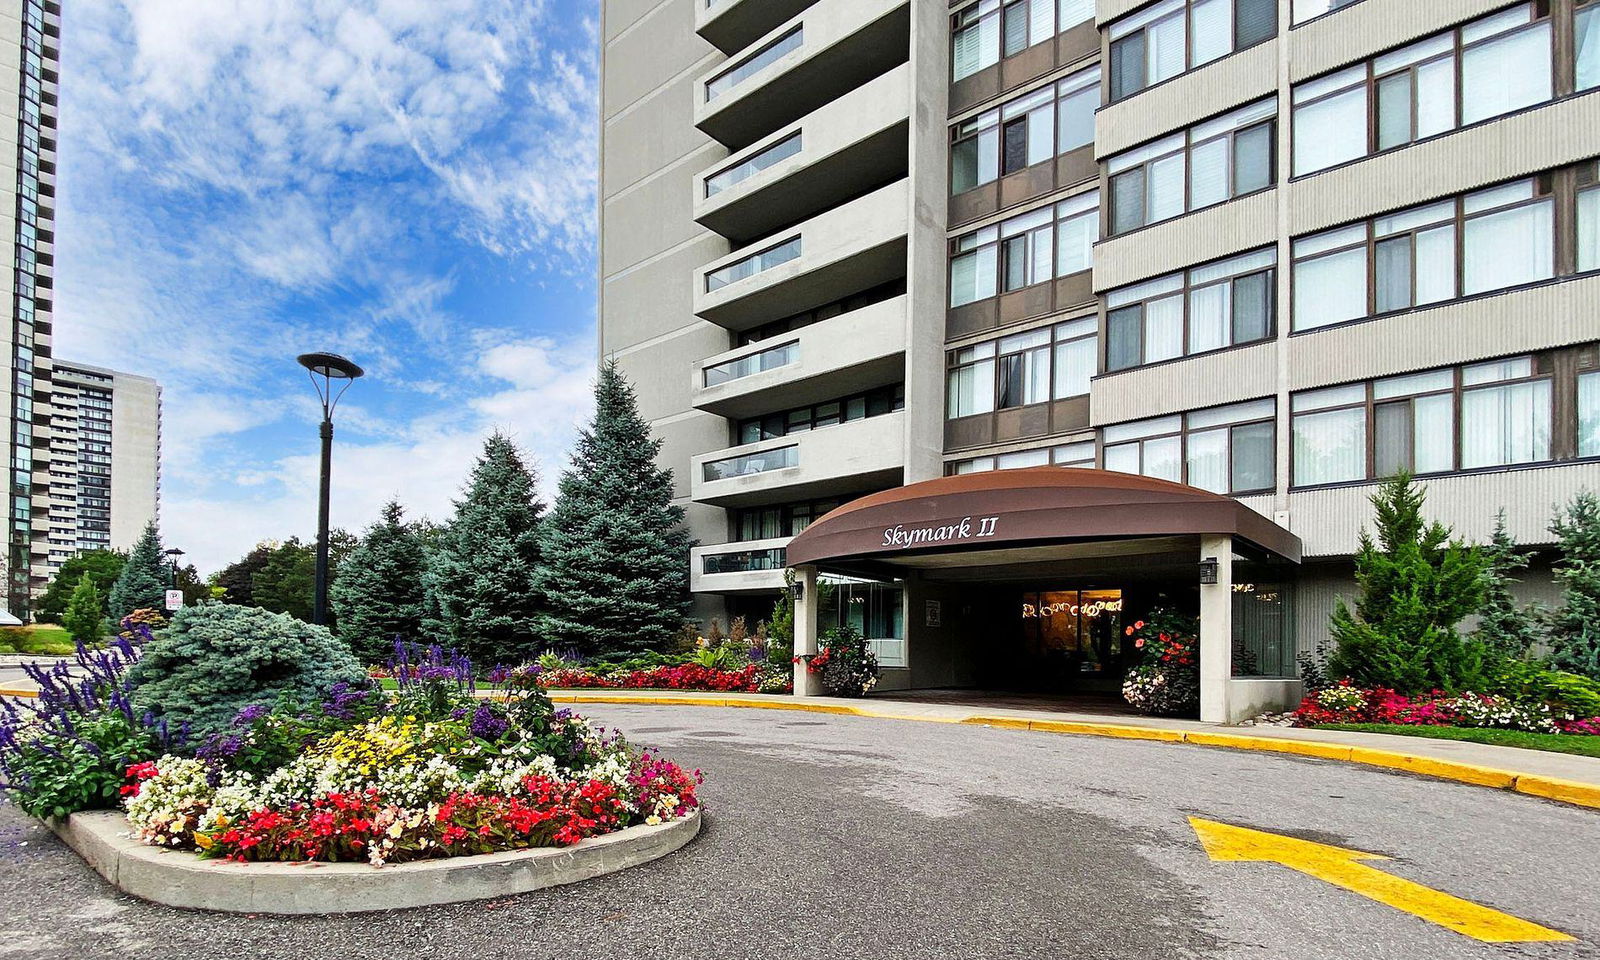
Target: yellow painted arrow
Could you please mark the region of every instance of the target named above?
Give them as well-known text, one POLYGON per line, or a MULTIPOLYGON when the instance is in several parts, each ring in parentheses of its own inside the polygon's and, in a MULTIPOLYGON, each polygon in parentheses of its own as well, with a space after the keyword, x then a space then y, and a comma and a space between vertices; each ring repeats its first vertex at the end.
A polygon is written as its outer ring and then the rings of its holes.
POLYGON ((1189 820, 1212 861, 1261 862, 1276 863, 1481 941, 1497 943, 1572 941, 1570 936, 1383 872, 1360 861, 1390 859, 1379 855, 1331 846, 1194 817, 1189 820))

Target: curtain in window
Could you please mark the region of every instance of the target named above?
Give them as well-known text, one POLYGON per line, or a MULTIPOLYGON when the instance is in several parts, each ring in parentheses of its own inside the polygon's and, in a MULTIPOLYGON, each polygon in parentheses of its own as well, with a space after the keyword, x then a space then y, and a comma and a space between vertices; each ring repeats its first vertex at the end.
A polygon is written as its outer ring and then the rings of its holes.
POLYGON ((1099 105, 1099 87, 1095 86, 1066 96, 1059 103, 1059 152, 1063 153, 1093 143, 1094 111, 1099 105))
POLYGON ((1230 444, 1232 483, 1232 492, 1271 489, 1275 484, 1275 429, 1273 423, 1256 423, 1234 427, 1231 432, 1230 444))
POLYGON ((1026 234, 1003 240, 1004 260, 1004 279, 1003 290, 1010 292, 1029 285, 1028 275, 1029 258, 1027 253, 1028 241, 1026 234))
POLYGON ((1588 373, 1578 377, 1578 441, 1579 457, 1600 457, 1600 373, 1588 373))
POLYGON ((1363 479, 1366 474, 1365 409, 1358 408, 1297 415, 1293 422, 1294 483, 1299 486, 1363 479))
POLYGON ((1051 350, 1048 346, 1023 353, 1024 374, 1023 404, 1043 403, 1051 399, 1050 365, 1051 350))
POLYGON ((1146 50, 1145 34, 1141 32, 1119 39, 1111 44, 1111 54, 1110 99, 1115 101, 1142 89, 1144 85, 1146 50))
POLYGON ((1431 62, 1418 68, 1416 72, 1416 138, 1420 139, 1450 130, 1455 127, 1455 64, 1453 56, 1431 62))
POLYGON ((1059 221, 1056 228, 1058 235, 1058 252, 1056 275, 1063 276, 1089 269, 1092 264, 1092 248, 1097 228, 1098 212, 1092 212, 1059 221))
POLYGON ((1143 454, 1142 474, 1146 476, 1177 482, 1182 482, 1181 438, 1175 436, 1142 442, 1143 454))
POLYGON ((1145 303, 1145 350, 1144 361, 1148 363, 1178 357, 1183 353, 1183 297, 1175 296, 1145 303))
POLYGON ((1455 226, 1450 224, 1417 233, 1414 238, 1415 282, 1414 298, 1417 305, 1438 302, 1456 297, 1456 273, 1455 226))
POLYGON ((1367 151, 1367 111, 1365 87, 1359 87, 1320 101, 1295 108, 1293 128, 1294 174, 1299 175, 1330 167, 1365 155, 1367 151))
POLYGON ((1028 37, 1028 21, 1026 8, 1026 0, 1021 2, 1013 3, 1006 6, 1003 14, 1004 24, 1004 42, 1003 55, 1008 58, 1021 52, 1029 46, 1028 37))
POLYGON ((1041 283, 1053 277, 1053 252, 1054 236, 1052 223, 1028 232, 1027 238, 1029 249, 1029 264, 1027 284, 1041 283))
POLYGON ((1577 202, 1578 240, 1578 270, 1583 271, 1600 268, 1600 189, 1589 189, 1579 194, 1577 202))
POLYGON ((1465 469, 1539 461, 1549 459, 1550 423, 1550 385, 1547 380, 1474 389, 1464 393, 1462 399, 1462 465, 1465 469))
POLYGON ((1190 433, 1187 439, 1188 484, 1217 493, 1227 494, 1230 490, 1230 461, 1228 447, 1228 428, 1210 430, 1190 433))
POLYGON ((1105 470, 1134 474, 1139 474, 1139 443, 1129 443, 1105 447, 1105 470))
POLYGON ((1228 167, 1227 158, 1229 142, 1225 136, 1191 148, 1189 168, 1190 188, 1190 208, 1196 209, 1222 202, 1228 198, 1228 167))
POLYGON ((1315 328, 1364 316, 1367 312, 1366 248, 1356 249, 1297 263, 1294 268, 1294 329, 1299 330, 1315 328))
POLYGON ((1191 49, 1192 65, 1197 67, 1228 54, 1232 47, 1232 36, 1233 32, 1232 11, 1233 0, 1195 0, 1190 7, 1192 22, 1191 49))
POLYGON ((1547 200, 1468 220, 1465 225, 1464 296, 1549 278, 1553 273, 1553 202, 1547 200))
POLYGON ((1031 46, 1053 39, 1056 32, 1055 17, 1055 0, 1031 0, 1032 7, 1030 12, 1029 31, 1029 40, 1031 46))
POLYGON ((954 307, 992 297, 996 294, 995 286, 996 276, 995 246, 988 246, 953 258, 951 265, 951 306, 954 307))
POLYGON ((1377 149, 1382 150, 1412 141, 1412 106, 1411 75, 1408 71, 1384 78, 1379 82, 1377 90, 1377 149))
POLYGON ((1152 162, 1147 168, 1148 185, 1146 207, 1146 223, 1153 223, 1183 214, 1185 210, 1184 186, 1185 162, 1182 153, 1152 162))
POLYGON ((1270 39, 1277 34, 1277 0, 1236 0, 1235 49, 1241 50, 1270 39))
POLYGON ((1054 122, 1055 109, 1053 104, 1047 104, 1028 113, 1027 118, 1027 161, 1029 165, 1041 163, 1051 159, 1055 156, 1055 137, 1054 122))
POLYGON ((1234 166, 1232 195, 1241 195, 1265 188, 1272 184, 1272 141, 1276 124, 1267 123, 1242 131, 1234 136, 1234 166))
POLYGON ((1184 40, 1184 17, 1180 14, 1152 25, 1145 31, 1149 66, 1147 85, 1152 85, 1183 72, 1185 59, 1184 40))
POLYGON ((1462 60, 1462 123, 1469 124, 1551 99, 1552 93, 1551 38, 1547 22, 1489 41, 1465 51, 1462 60))
POLYGON ((953 60, 953 79, 958 81, 981 70, 980 58, 981 40, 980 41, 981 25, 971 25, 957 32, 954 39, 953 60))
POLYGON ((1059 0, 1059 29, 1063 31, 1078 24, 1092 20, 1094 16, 1095 8, 1094 0, 1059 0))
POLYGON ((1137 366, 1141 362, 1143 326, 1142 307, 1134 306, 1109 312, 1107 319, 1107 370, 1120 370, 1137 366))
POLYGON ((1381 240, 1376 247, 1375 271, 1376 310, 1380 312, 1409 308, 1412 304, 1412 270, 1411 239, 1408 235, 1381 240))
POLYGON ((1271 332, 1273 293, 1272 287, 1274 272, 1265 272, 1239 278, 1234 281, 1231 293, 1232 301, 1232 343, 1244 343, 1267 338, 1271 332))
POLYGON ((954 144, 951 151, 951 184, 952 194, 958 194, 974 188, 979 185, 980 139, 976 137, 954 144))
POLYGON ((1453 469, 1454 450, 1453 397, 1442 394, 1420 397, 1413 401, 1413 414, 1415 438, 1413 471, 1417 473, 1441 472, 1453 469))
POLYGON ((1088 395, 1090 387, 1090 382, 1095 372, 1095 339, 1091 337, 1059 344, 1055 347, 1055 370, 1054 399, 1060 399, 1088 395))
POLYGON ((1576 86, 1579 91, 1600 85, 1600 5, 1592 5, 1576 14, 1576 57, 1577 61, 1576 86))
POLYGON ((1136 228, 1145 224, 1145 173, 1142 167, 1112 177, 1110 182, 1111 204, 1111 233, 1116 235, 1136 228))
POLYGON ((1195 353, 1216 349, 1226 345, 1231 316, 1230 283, 1225 281, 1191 291, 1189 295, 1189 352, 1195 353))

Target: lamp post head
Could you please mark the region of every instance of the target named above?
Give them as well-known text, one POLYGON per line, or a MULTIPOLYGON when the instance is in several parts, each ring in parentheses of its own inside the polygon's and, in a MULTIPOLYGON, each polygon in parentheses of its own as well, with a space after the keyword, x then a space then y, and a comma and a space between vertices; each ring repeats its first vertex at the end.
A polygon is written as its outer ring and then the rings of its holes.
POLYGON ((185 555, 186 551, 179 548, 172 548, 164 551, 165 555, 172 558, 175 563, 179 557, 185 555))
POLYGON ((347 358, 337 354, 325 352, 312 352, 298 356, 297 361, 309 371, 313 384, 322 403, 325 421, 331 421, 333 411, 343 393, 354 380, 364 375, 362 368, 347 358), (337 394, 332 391, 332 382, 336 380, 344 382, 337 394))

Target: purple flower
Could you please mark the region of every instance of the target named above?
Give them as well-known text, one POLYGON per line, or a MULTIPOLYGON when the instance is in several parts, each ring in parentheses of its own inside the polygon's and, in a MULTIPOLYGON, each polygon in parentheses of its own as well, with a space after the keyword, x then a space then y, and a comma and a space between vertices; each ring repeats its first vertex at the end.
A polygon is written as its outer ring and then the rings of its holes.
POLYGON ((248 727, 271 712, 271 707, 266 704, 252 704, 240 709, 233 720, 232 725, 239 728, 248 727))
POLYGON ((479 704, 473 713, 468 727, 474 737, 491 742, 496 741, 508 731, 510 725, 488 702, 479 704))

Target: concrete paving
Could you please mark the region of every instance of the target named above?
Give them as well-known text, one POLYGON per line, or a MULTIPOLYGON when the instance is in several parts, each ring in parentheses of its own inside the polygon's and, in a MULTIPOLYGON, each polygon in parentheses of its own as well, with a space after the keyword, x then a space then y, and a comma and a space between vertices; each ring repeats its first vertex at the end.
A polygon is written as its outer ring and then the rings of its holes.
POLYGON ((707 772, 705 830, 690 846, 660 861, 594 881, 501 901, 374 916, 288 919, 179 912, 119 896, 45 831, 8 807, 0 812, 0 958, 290 958, 304 960, 447 956, 526 958, 1030 958, 1292 960, 1476 960, 1501 957, 1600 958, 1600 813, 1539 799, 1328 761, 1166 744, 820 714, 686 707, 591 705, 584 712, 707 772), (1578 943, 1488 945, 1275 864, 1212 862, 1197 842, 1190 815, 1390 856, 1377 869, 1576 936, 1578 943))

